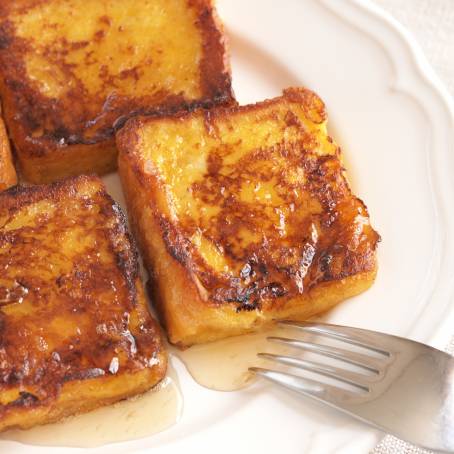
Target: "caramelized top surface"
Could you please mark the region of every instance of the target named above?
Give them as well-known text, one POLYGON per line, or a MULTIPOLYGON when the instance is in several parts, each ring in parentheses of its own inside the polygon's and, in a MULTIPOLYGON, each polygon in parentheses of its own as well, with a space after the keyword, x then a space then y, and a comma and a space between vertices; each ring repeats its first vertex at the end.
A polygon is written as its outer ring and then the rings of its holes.
POLYGON ((343 172, 339 148, 326 133, 326 116, 323 102, 312 92, 302 89, 288 89, 282 97, 253 106, 198 112, 181 116, 177 119, 132 119, 117 137, 120 151, 130 153, 130 158, 159 190, 151 204, 157 206, 163 235, 170 253, 191 270, 201 292, 206 298, 219 302, 237 302, 240 309, 250 309, 266 301, 278 304, 323 282, 340 279, 362 272, 375 270, 375 251, 379 236, 371 227, 366 206, 351 193, 343 172))
POLYGON ((161 111, 171 111, 192 105, 231 100, 230 78, 225 60, 222 32, 217 26, 210 0, 5 0, 0 6, 0 75, 5 79, 5 89, 11 90, 18 98, 10 109, 16 110, 27 134, 34 140, 49 138, 62 143, 93 143, 112 135, 112 127, 122 123, 126 117, 137 111, 155 113, 161 111))
POLYGON ((102 184, 97 178, 82 177, 52 185, 12 189, 0 194, 0 414, 3 406, 26 405, 37 401, 44 402, 54 398, 62 384, 69 381, 123 374, 140 370, 158 363, 161 341, 158 328, 147 312, 142 293, 138 293, 137 285, 138 267, 135 249, 127 233, 124 218, 118 207, 106 193, 102 184))

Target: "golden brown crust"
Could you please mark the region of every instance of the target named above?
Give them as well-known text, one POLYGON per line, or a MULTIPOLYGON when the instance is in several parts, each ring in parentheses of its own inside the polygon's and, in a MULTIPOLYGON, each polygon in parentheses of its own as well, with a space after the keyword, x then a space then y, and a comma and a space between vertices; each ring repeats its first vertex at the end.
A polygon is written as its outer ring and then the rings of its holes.
POLYGON ((376 271, 376 245, 380 238, 370 225, 367 210, 362 201, 353 196, 345 178, 338 148, 323 130, 326 116, 323 104, 315 94, 305 89, 288 89, 282 97, 251 106, 215 109, 159 119, 137 118, 131 120, 117 135, 117 145, 120 151, 119 167, 131 221, 152 278, 150 287, 158 310, 167 328, 171 342, 184 346, 253 330, 276 319, 289 317, 301 319, 325 310, 340 301, 365 290, 373 281, 376 271), (207 167, 179 192, 174 189, 183 177, 165 173, 166 146, 173 166, 184 175, 194 167, 191 163, 186 169, 177 158, 177 142, 159 143, 159 131, 164 131, 163 136, 174 134, 182 144, 182 151, 201 167, 201 154, 207 167), (247 121, 253 124, 257 135, 263 134, 261 146, 249 141, 247 121), (185 197, 185 192, 190 194, 187 199, 174 202, 177 193, 185 197), (269 145, 265 144, 274 133, 278 138, 269 145), (276 130, 260 131, 271 124, 276 130), (233 158, 244 147, 241 157, 233 158), (220 254, 221 265, 215 265, 220 254), (154 149, 163 151, 154 156, 154 149), (262 192, 266 186, 271 193, 262 192), (188 207, 176 210, 173 206, 188 207))
POLYGON ((45 186, 11 188, 0 195, 0 364, 0 430, 15 427, 25 428, 54 421, 64 416, 89 410, 145 391, 162 379, 166 370, 167 359, 158 326, 149 314, 138 274, 137 251, 127 231, 124 217, 116 203, 108 196, 101 181, 95 177, 80 177, 45 186))
MULTIPOLYGON (((17 177, 14 165, 8 136, 3 119, 0 116, 0 191, 1 191, 17 184, 17 177)), ((1 109, 0 112, 1 115, 1 109)))
MULTIPOLYGON (((118 6, 104 0, 67 0, 61 3, 54 0, 10 0, 0 5, 0 93, 3 99, 6 122, 19 157, 19 162, 25 178, 33 182, 41 183, 77 173, 104 172, 114 169, 116 164, 116 152, 113 141, 114 132, 130 117, 137 114, 158 115, 234 102, 222 27, 217 20, 214 8, 209 0, 183 0, 161 1, 163 10, 168 9, 166 35, 160 43, 161 29, 149 27, 150 33, 155 33, 150 49, 143 51, 137 43, 126 46, 133 30, 129 30, 131 15, 124 15, 119 20, 118 6), (67 30, 59 9, 65 7, 70 11, 86 11, 86 15, 73 20, 84 20, 82 30, 97 19, 92 35, 81 37, 71 30, 67 30), (27 36, 27 28, 36 24, 39 17, 39 28, 50 33, 27 36), (178 74, 179 59, 194 59, 186 62, 189 70, 178 74), (200 40, 200 50, 196 44, 185 50, 183 41, 200 40), (67 162, 54 164, 55 174, 47 169, 49 162, 63 160, 67 162), (179 24, 172 23, 184 12, 186 18, 179 24), (137 51, 144 54, 142 60, 137 62, 137 51), (41 36, 56 35, 50 42, 41 36), (101 3, 105 3, 102 15, 98 10, 101 3), (111 55, 122 55, 118 60, 112 60, 111 55), (121 35, 124 26, 127 35, 121 35), (82 152, 87 156, 79 160, 82 152), (178 31, 178 25, 186 29, 178 31)), ((135 27, 153 22, 142 9, 146 6, 131 0, 123 4, 123 9, 134 8, 135 27)), ((137 29, 136 36, 144 32, 137 29)))

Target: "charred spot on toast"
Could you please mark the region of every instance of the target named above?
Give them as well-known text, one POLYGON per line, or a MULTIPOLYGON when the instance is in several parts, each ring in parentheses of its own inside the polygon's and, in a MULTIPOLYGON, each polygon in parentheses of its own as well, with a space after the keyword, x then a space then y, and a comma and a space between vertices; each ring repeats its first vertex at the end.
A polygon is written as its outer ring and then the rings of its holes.
POLYGON ((13 406, 26 407, 30 407, 36 405, 39 400, 38 397, 31 393, 27 392, 19 392, 19 397, 14 401, 9 404, 9 405, 13 406))

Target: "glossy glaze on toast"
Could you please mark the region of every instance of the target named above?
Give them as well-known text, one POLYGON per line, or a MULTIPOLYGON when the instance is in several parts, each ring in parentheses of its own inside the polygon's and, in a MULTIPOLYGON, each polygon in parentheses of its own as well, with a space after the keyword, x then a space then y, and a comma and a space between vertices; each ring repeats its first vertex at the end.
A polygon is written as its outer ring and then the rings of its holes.
POLYGON ((0 194, 0 430, 15 427, 24 428, 55 421, 62 417, 90 410, 146 391, 162 379, 166 370, 167 359, 159 328, 149 314, 138 273, 137 252, 126 229, 125 219, 119 208, 107 194, 101 181, 96 177, 79 177, 46 186, 12 188, 0 194))
POLYGON ((287 89, 281 97, 250 106, 214 109, 158 119, 140 118, 131 119, 117 135, 120 174, 127 201, 130 219, 151 277, 150 286, 154 301, 172 343, 182 347, 256 330, 278 319, 305 319, 367 289, 373 282, 376 272, 376 247, 380 237, 370 225, 368 212, 363 202, 352 194, 344 175, 340 149, 327 134, 325 106, 319 97, 307 89, 287 89))
POLYGON ((116 153, 113 133, 131 116, 140 113, 154 115, 167 114, 182 110, 232 103, 231 77, 225 48, 223 31, 210 0, 5 0, 0 3, 0 89, 6 120, 24 178, 31 182, 42 183, 73 175, 96 172, 102 174, 116 169, 116 153))

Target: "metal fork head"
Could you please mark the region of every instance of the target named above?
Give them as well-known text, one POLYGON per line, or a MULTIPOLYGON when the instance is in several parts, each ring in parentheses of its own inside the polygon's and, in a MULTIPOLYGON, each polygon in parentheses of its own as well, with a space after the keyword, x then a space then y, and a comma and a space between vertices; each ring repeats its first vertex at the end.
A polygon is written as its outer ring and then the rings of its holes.
POLYGON ((423 344, 399 337, 362 329, 311 322, 280 322, 304 333, 334 339, 345 344, 345 349, 293 338, 269 337, 270 342, 278 342, 295 350, 295 356, 260 353, 261 358, 286 366, 285 371, 260 368, 249 369, 258 375, 299 393, 330 405, 374 427, 425 448, 445 452, 454 452, 454 359, 445 353, 423 344), (304 358, 306 352, 325 358, 335 359, 346 367, 334 366, 328 363, 304 358), (306 371, 321 377, 329 377, 329 383, 302 376, 300 371, 306 371), (353 351, 351 346, 360 347, 365 353, 353 351), (352 371, 350 365, 355 365, 356 370, 352 371), (350 386, 345 390, 344 383, 350 386))

